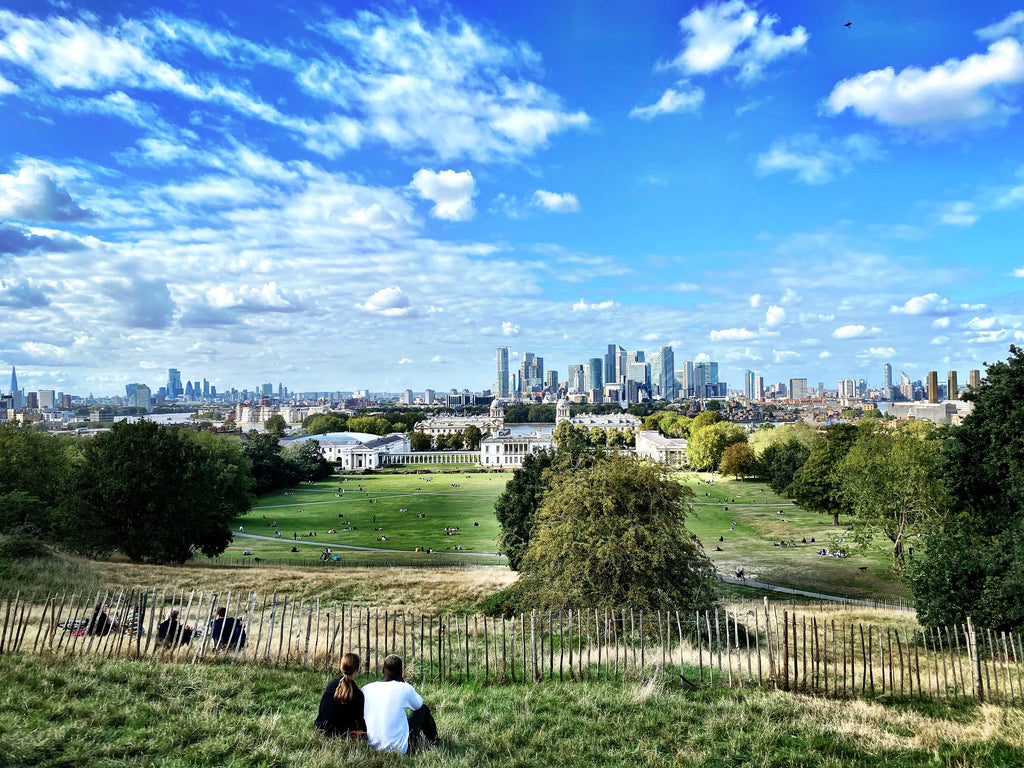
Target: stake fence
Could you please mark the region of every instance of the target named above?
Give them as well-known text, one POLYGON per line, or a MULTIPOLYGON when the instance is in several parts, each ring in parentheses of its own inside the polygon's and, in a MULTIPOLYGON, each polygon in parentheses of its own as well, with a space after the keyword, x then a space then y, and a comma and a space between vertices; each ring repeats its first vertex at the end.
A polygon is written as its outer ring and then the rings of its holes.
POLYGON ((656 679, 678 686, 763 686, 836 697, 970 700, 1016 706, 1024 705, 1024 637, 974 626, 970 618, 962 625, 925 629, 904 625, 882 626, 851 621, 841 606, 801 609, 770 604, 768 600, 699 612, 667 610, 643 612, 627 608, 522 612, 510 617, 447 613, 435 614, 354 606, 272 593, 121 590, 86 594, 33 595, 9 594, 0 603, 0 653, 33 652, 59 655, 154 659, 187 663, 238 662, 312 666, 334 674, 345 652, 359 653, 365 677, 378 677, 384 657, 393 652, 405 658, 407 678, 421 685, 439 681, 489 684, 587 680, 632 681, 656 679), (209 630, 219 606, 243 621, 247 642, 216 649, 209 630), (198 629, 198 637, 157 639, 157 626, 172 609, 179 611, 179 626, 198 629), (109 605, 109 616, 127 630, 93 635, 89 626, 97 604, 109 605))

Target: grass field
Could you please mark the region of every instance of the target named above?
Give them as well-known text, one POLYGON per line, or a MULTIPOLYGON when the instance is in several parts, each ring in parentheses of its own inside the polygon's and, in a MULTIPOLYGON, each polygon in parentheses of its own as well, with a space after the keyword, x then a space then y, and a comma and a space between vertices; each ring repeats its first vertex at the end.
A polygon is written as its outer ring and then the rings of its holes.
POLYGON ((0 753, 7 768, 89 766, 112 768, 203 766, 286 768, 330 768, 336 766, 507 766, 511 768, 629 766, 644 768, 681 767, 901 766, 1018 766, 1024 763, 1024 712, 992 706, 870 703, 833 700, 761 689, 680 691, 657 684, 562 683, 502 686, 431 684, 420 690, 437 718, 442 740, 432 751, 405 757, 374 752, 363 745, 325 739, 311 730, 321 692, 330 675, 312 670, 231 665, 187 665, 78 658, 59 660, 20 655, 0 655, 0 753))
POLYGON ((722 479, 707 473, 687 473, 679 478, 695 491, 695 514, 687 520, 687 527, 699 537, 706 551, 721 572, 731 575, 738 566, 743 567, 746 577, 778 585, 859 598, 908 597, 909 593, 891 571, 888 541, 879 539, 864 549, 848 540, 847 521, 835 527, 830 519, 809 513, 790 500, 775 494, 765 483, 722 479), (842 545, 853 553, 847 558, 834 558, 816 554, 824 545, 833 550, 842 545), (794 542, 794 546, 772 546, 777 541, 794 542))
POLYGON ((462 551, 473 553, 495 553, 499 528, 492 509, 510 475, 503 473, 472 474, 382 475, 336 478, 262 496, 250 514, 233 522, 233 530, 243 527, 245 533, 274 537, 276 529, 283 535, 278 542, 237 536, 225 556, 237 557, 247 550, 260 557, 271 559, 313 559, 326 548, 341 545, 410 552, 418 548, 443 553, 462 551), (460 529, 446 536, 445 527, 460 529))

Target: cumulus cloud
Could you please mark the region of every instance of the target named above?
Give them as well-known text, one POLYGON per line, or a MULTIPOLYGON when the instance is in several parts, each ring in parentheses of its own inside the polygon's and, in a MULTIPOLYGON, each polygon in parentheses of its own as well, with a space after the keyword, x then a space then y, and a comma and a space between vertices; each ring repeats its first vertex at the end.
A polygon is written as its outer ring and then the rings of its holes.
POLYGON ((0 217, 38 221, 69 222, 81 221, 89 218, 93 215, 73 201, 69 193, 44 171, 40 168, 28 163, 23 165, 16 174, 0 174, 0 217))
POLYGON ((414 363, 413 359, 409 358, 402 358, 398 360, 398 365, 406 365, 414 363))
POLYGON ((572 305, 572 312, 579 312, 609 309, 617 304, 616 302, 609 300, 596 303, 587 303, 582 297, 580 300, 572 305))
POLYGON ((935 319, 932 323, 932 327, 937 328, 947 328, 950 324, 950 317, 940 317, 935 319))
POLYGON ((827 350, 823 351, 819 353, 819 358, 822 359, 826 359, 831 357, 831 352, 827 350))
POLYGON ((754 339, 758 337, 758 333, 744 328, 729 328, 731 329, 711 330, 709 337, 711 341, 734 341, 754 339))
POLYGON ((902 306, 890 305, 890 312, 914 315, 931 314, 947 310, 949 306, 949 301, 935 293, 930 293, 922 296, 914 297, 906 301, 902 306))
POLYGON ((849 174, 858 164, 885 156, 878 141, 872 137, 862 134, 854 134, 838 140, 823 141, 815 134, 800 134, 789 138, 778 139, 767 151, 757 156, 756 167, 759 174, 764 176, 779 172, 792 172, 797 180, 810 185, 824 184, 841 175, 849 174))
POLYGON ((7 280, 0 278, 0 306, 21 309, 49 306, 50 301, 42 290, 36 287, 28 280, 7 280))
POLYGON ((675 87, 666 89, 658 101, 650 105, 641 107, 637 106, 630 111, 629 116, 645 120, 650 120, 660 115, 692 112, 698 112, 706 96, 702 87, 688 87, 688 82, 684 80, 677 83, 675 87))
POLYGON ((434 217, 454 221, 466 221, 472 219, 475 214, 473 198, 476 194, 475 181, 470 171, 458 172, 451 170, 437 172, 421 168, 414 175, 410 187, 421 198, 435 203, 431 213, 434 217))
POLYGON ((110 281, 107 286, 107 294, 120 304, 123 315, 123 323, 129 327, 156 330, 165 329, 172 323, 177 307, 172 298, 166 281, 159 279, 149 279, 134 275, 110 281))
POLYGON ((534 204, 551 212, 560 213, 571 213, 579 211, 579 201, 575 194, 569 193, 556 193, 543 190, 538 190, 534 192, 533 200, 534 204))
POLYGON ((762 298, 761 294, 754 294, 749 297, 748 302, 751 308, 755 308, 759 307, 761 303, 762 298))
POLYGON ((410 300, 398 286, 390 286, 377 291, 364 302, 355 305, 358 309, 390 317, 397 317, 406 315, 412 311, 410 300))
POLYGON ((785 321, 786 317, 786 313, 783 307, 775 305, 770 305, 766 313, 765 325, 772 327, 779 325, 785 321))
POLYGON ((0 95, 17 93, 20 90, 18 86, 1 76, 0 77, 0 95))
POLYGON ((873 357, 882 359, 891 358, 896 354, 895 349, 891 347, 872 347, 867 350, 867 354, 873 357))
POLYGON ((520 333, 520 326, 508 321, 503 321, 501 326, 502 334, 505 336, 518 336, 520 333))
POLYGON ((9 255, 19 256, 37 251, 58 252, 66 252, 80 250, 86 248, 81 242, 71 237, 60 235, 39 235, 11 226, 0 225, 0 256, 9 255))
POLYGON ((254 312, 266 311, 275 312, 292 312, 301 309, 294 296, 290 296, 274 281, 270 281, 259 287, 244 285, 230 287, 222 283, 208 290, 205 295, 208 303, 213 309, 236 309, 254 312))
POLYGON ((980 217, 978 210, 974 203, 967 201, 956 201, 944 204, 938 209, 938 222, 944 225, 957 226, 965 227, 974 225, 980 217))
POLYGON ((703 8, 695 8, 678 22, 684 39, 684 48, 670 64, 690 74, 709 74, 725 68, 738 68, 740 80, 751 81, 760 78, 765 66, 776 59, 805 49, 809 36, 803 26, 794 26, 788 35, 777 35, 772 29, 780 18, 768 13, 762 15, 743 0, 731 0, 727 2, 711 3, 703 8))
POLYGON ((962 60, 951 58, 926 70, 912 65, 896 73, 892 66, 846 78, 836 84, 825 102, 825 108, 833 114, 839 114, 848 109, 882 123, 899 126, 921 126, 976 122, 1001 122, 1016 109, 1002 98, 1001 87, 1024 81, 1024 49, 1016 39, 1004 38, 991 43, 986 52, 971 55, 962 60))
POLYGON ((1012 276, 1016 278, 1024 278, 1024 266, 1019 268, 1015 268, 1012 272, 1012 276))
POLYGON ((430 362, 433 364, 444 364, 448 362, 442 355, 436 355, 431 358, 430 362))
POLYGON ((850 324, 838 328, 833 331, 833 337, 840 339, 854 338, 869 333, 876 333, 881 329, 875 328, 868 328, 861 324, 850 324))

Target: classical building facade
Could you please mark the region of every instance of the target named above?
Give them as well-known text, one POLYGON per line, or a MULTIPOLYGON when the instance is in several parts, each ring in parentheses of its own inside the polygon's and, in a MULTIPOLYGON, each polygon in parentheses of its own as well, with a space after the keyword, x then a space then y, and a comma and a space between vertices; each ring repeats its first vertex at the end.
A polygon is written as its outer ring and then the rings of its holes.
POLYGON ((490 433, 495 434, 504 427, 504 416, 503 403, 499 398, 492 401, 488 415, 474 416, 464 416, 446 415, 431 417, 415 424, 415 430, 433 437, 439 435, 448 435, 461 432, 469 426, 474 425, 484 434, 490 433))
POLYGON ((522 465, 523 459, 531 453, 552 448, 553 444, 551 434, 538 429, 535 434, 512 434, 511 430, 503 429, 495 434, 482 439, 479 457, 480 465, 485 468, 514 468, 522 465))
POLYGON ((382 437, 375 435, 353 432, 339 432, 317 435, 312 435, 281 439, 280 444, 285 447, 312 440, 319 444, 323 457, 343 470, 377 469, 394 462, 391 458, 398 454, 410 454, 409 436, 399 433, 393 433, 382 437))
POLYGON ((683 438, 666 438, 656 431, 640 431, 636 434, 635 443, 635 451, 638 456, 670 466, 684 466, 687 462, 687 440, 683 438))

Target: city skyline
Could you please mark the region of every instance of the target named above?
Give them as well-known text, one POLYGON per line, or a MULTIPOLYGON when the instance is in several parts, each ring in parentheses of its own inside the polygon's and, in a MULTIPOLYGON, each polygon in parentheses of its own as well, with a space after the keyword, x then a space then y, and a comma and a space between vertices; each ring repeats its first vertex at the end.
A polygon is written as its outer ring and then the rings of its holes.
POLYGON ((672 346, 676 361, 719 362, 721 379, 742 390, 749 369, 768 382, 878 379, 883 363, 922 381, 930 370, 967 372, 1004 357, 1010 343, 1024 343, 1024 260, 1018 246, 1024 200, 1024 14, 1019 3, 835 6, 782 2, 646 3, 639 7, 525 0, 511 8, 464 3, 280 10, 261 2, 234 16, 232 5, 168 3, 115 8, 87 0, 72 8, 11 1, 0 14, 0 366, 16 367, 22 386, 45 391, 117 393, 133 382, 158 390, 171 367, 224 388, 285 380, 292 391, 493 388, 496 346, 511 346, 508 370, 517 372, 527 349, 544 358, 544 374, 600 360, 602 379, 607 344, 653 353, 672 346))

